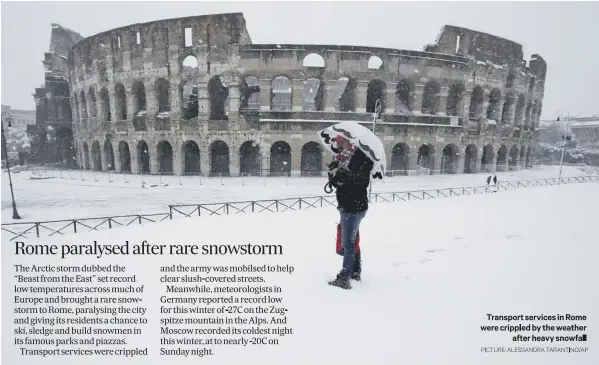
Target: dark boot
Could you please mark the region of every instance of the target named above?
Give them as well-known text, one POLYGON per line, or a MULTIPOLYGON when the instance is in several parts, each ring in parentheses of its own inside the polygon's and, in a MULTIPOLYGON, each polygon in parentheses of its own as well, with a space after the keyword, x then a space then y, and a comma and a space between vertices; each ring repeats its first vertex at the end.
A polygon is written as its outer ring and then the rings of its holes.
POLYGON ((343 277, 339 274, 338 274, 335 280, 331 281, 328 283, 329 285, 339 287, 343 289, 351 289, 350 281, 348 277, 343 277))

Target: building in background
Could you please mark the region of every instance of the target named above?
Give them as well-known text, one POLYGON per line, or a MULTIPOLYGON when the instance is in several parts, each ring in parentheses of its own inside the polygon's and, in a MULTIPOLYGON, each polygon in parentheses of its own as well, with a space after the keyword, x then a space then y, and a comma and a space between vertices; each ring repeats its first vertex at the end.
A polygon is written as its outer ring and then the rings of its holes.
POLYGON ((568 129, 566 134, 566 127, 569 123, 564 116, 560 121, 552 120, 542 120, 539 124, 539 141, 553 145, 562 141, 564 136, 567 136, 574 140, 579 147, 599 147, 599 114, 591 117, 574 117, 570 118, 568 129))
POLYGON ((56 24, 52 24, 51 37, 49 51, 44 54, 45 79, 43 87, 36 88, 33 96, 36 103, 36 123, 27 129, 31 139, 31 154, 30 163, 59 163, 64 166, 76 167, 76 153, 73 141, 72 118, 69 95, 69 73, 68 58, 69 52, 73 45, 83 38, 80 34, 56 24))
MULTIPOLYGON (((22 130, 26 130, 27 126, 36 124, 36 110, 25 110, 13 109, 7 105, 2 105, 1 108, 2 113, 7 112, 11 115, 12 119, 11 127, 17 129, 22 130)), ((8 121, 4 121, 4 129, 8 128, 8 121)))
POLYGON ((577 118, 570 123, 570 131, 573 135, 579 147, 599 147, 599 115, 591 117, 587 117, 577 118))

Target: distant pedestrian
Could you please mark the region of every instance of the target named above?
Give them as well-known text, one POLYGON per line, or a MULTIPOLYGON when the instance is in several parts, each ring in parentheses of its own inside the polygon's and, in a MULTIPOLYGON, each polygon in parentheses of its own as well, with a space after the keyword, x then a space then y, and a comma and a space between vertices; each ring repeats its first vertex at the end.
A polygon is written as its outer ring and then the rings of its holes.
POLYGON ((497 185, 497 177, 495 174, 493 177, 493 184, 496 185, 497 185))
POLYGON ((486 181, 487 181, 487 186, 489 186, 491 181, 492 177, 493 176, 489 175, 486 181))

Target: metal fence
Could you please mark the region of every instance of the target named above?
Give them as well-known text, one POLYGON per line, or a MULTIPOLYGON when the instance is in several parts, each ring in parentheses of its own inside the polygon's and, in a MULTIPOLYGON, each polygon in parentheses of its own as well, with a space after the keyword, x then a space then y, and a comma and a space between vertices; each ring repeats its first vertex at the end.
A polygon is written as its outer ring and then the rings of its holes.
MULTIPOLYGON (((169 219, 198 216, 217 215, 230 215, 242 213, 280 212, 320 208, 323 207, 336 206, 336 200, 334 195, 327 196, 316 196, 232 202, 184 204, 169 205, 169 212, 160 213, 72 219, 36 222, 23 222, 2 224, 3 235, 7 235, 11 241, 20 238, 31 238, 105 229, 163 221, 169 219)), ((405 191, 372 193, 371 202, 377 203, 435 199, 449 197, 492 193, 520 188, 550 186, 564 184, 599 182, 599 176, 582 176, 578 177, 551 178, 510 181, 501 181, 496 185, 405 191)))

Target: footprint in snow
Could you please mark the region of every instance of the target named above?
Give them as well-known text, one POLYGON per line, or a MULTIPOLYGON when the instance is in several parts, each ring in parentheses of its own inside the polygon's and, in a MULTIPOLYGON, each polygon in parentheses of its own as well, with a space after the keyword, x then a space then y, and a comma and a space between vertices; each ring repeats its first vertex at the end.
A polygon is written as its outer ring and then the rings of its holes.
POLYGON ((425 263, 433 260, 426 258, 419 261, 419 263, 422 263, 420 264, 425 263))
POLYGON ((396 262, 392 263, 393 268, 394 267, 398 267, 402 266, 406 264, 406 262, 396 262))

